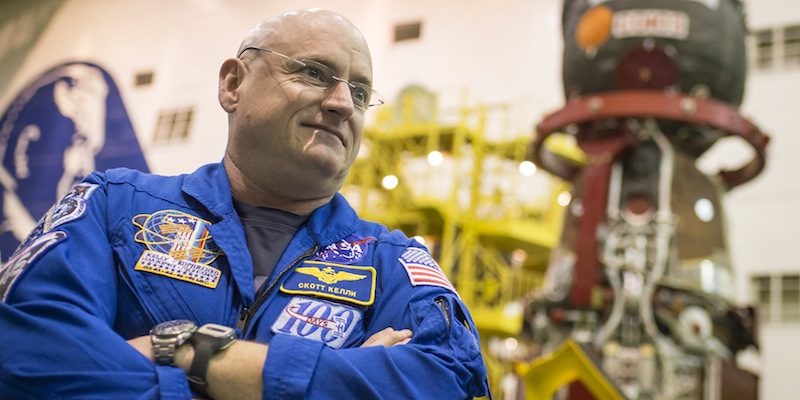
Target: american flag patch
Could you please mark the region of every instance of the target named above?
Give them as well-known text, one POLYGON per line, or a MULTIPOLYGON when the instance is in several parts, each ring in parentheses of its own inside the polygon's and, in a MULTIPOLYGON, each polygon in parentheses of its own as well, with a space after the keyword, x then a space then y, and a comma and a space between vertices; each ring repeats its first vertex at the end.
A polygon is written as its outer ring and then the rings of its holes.
POLYGON ((423 249, 419 248, 410 247, 400 256, 399 261, 404 267, 413 286, 422 285, 429 285, 442 287, 457 293, 455 289, 438 265, 428 252, 423 249))

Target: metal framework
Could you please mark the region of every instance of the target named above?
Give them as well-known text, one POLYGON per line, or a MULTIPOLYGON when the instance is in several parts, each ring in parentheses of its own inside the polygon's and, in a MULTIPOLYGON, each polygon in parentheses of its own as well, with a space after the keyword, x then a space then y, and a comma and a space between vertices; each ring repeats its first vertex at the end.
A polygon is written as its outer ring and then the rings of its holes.
MULTIPOLYGON (((485 127, 489 113, 506 113, 505 107, 463 107, 456 111, 456 122, 451 124, 440 123, 438 113, 420 114, 421 104, 426 104, 425 110, 436 110, 434 96, 414 90, 401 96, 398 107, 385 106, 372 127, 366 130, 361 153, 343 190, 361 215, 422 239, 469 307, 482 337, 484 349, 490 339, 516 337, 522 332, 524 298, 540 285, 550 250, 558 241, 564 208, 557 201, 557 195, 569 192, 569 184, 548 174, 541 174, 535 179, 521 174, 517 166, 529 158, 530 134, 519 135, 518 139, 501 142, 487 140, 485 127), (544 191, 537 199, 524 198, 515 191, 532 189, 534 183, 544 191), (387 175, 396 177, 384 187, 384 179, 387 175)), ((493 385, 500 381, 500 375, 513 370, 513 363, 493 358, 489 351, 485 351, 493 385)), ((574 157, 564 144, 555 143, 551 149, 566 157, 574 157)))

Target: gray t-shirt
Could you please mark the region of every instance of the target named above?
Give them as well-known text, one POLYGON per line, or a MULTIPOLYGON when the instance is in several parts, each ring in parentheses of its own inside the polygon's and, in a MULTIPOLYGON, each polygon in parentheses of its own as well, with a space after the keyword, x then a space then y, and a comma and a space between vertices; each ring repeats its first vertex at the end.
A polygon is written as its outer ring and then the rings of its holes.
POLYGON ((270 275, 283 252, 300 225, 306 220, 308 216, 302 216, 281 210, 271 208, 254 206, 240 202, 234 199, 234 206, 244 227, 248 247, 252 258, 254 270, 254 280, 256 292, 270 275))

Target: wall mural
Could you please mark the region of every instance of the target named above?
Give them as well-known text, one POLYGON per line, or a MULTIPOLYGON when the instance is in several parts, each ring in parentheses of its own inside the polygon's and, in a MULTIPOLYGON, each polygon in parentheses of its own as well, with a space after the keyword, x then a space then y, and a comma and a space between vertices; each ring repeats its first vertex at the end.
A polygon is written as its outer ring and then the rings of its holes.
POLYGON ((4 261, 11 255, 16 247, 36 225, 37 221, 59 198, 68 193, 71 187, 92 171, 122 166, 148 172, 148 167, 118 89, 110 75, 98 65, 84 62, 71 62, 57 66, 42 74, 19 93, 0 119, 0 153, 3 157, 0 167, 0 184, 2 188, 0 199, 0 253, 4 261))

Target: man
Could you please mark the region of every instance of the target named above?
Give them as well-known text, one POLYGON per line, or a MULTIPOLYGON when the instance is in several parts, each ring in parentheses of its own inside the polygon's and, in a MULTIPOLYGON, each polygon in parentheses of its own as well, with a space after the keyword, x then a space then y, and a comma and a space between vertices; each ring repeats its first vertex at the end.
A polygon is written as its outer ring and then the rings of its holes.
POLYGON ((371 88, 371 58, 364 38, 350 22, 335 13, 315 9, 288 13, 262 23, 245 38, 236 57, 225 61, 220 70, 219 101, 229 116, 229 139, 222 164, 204 166, 192 174, 164 178, 123 169, 91 174, 48 212, 0 273, 1 321, 0 398, 187 398, 193 395, 222 399, 271 398, 352 398, 453 399, 484 395, 488 390, 476 332, 465 306, 426 250, 397 231, 359 219, 338 192, 356 156, 362 136, 365 110, 378 101, 371 88))

